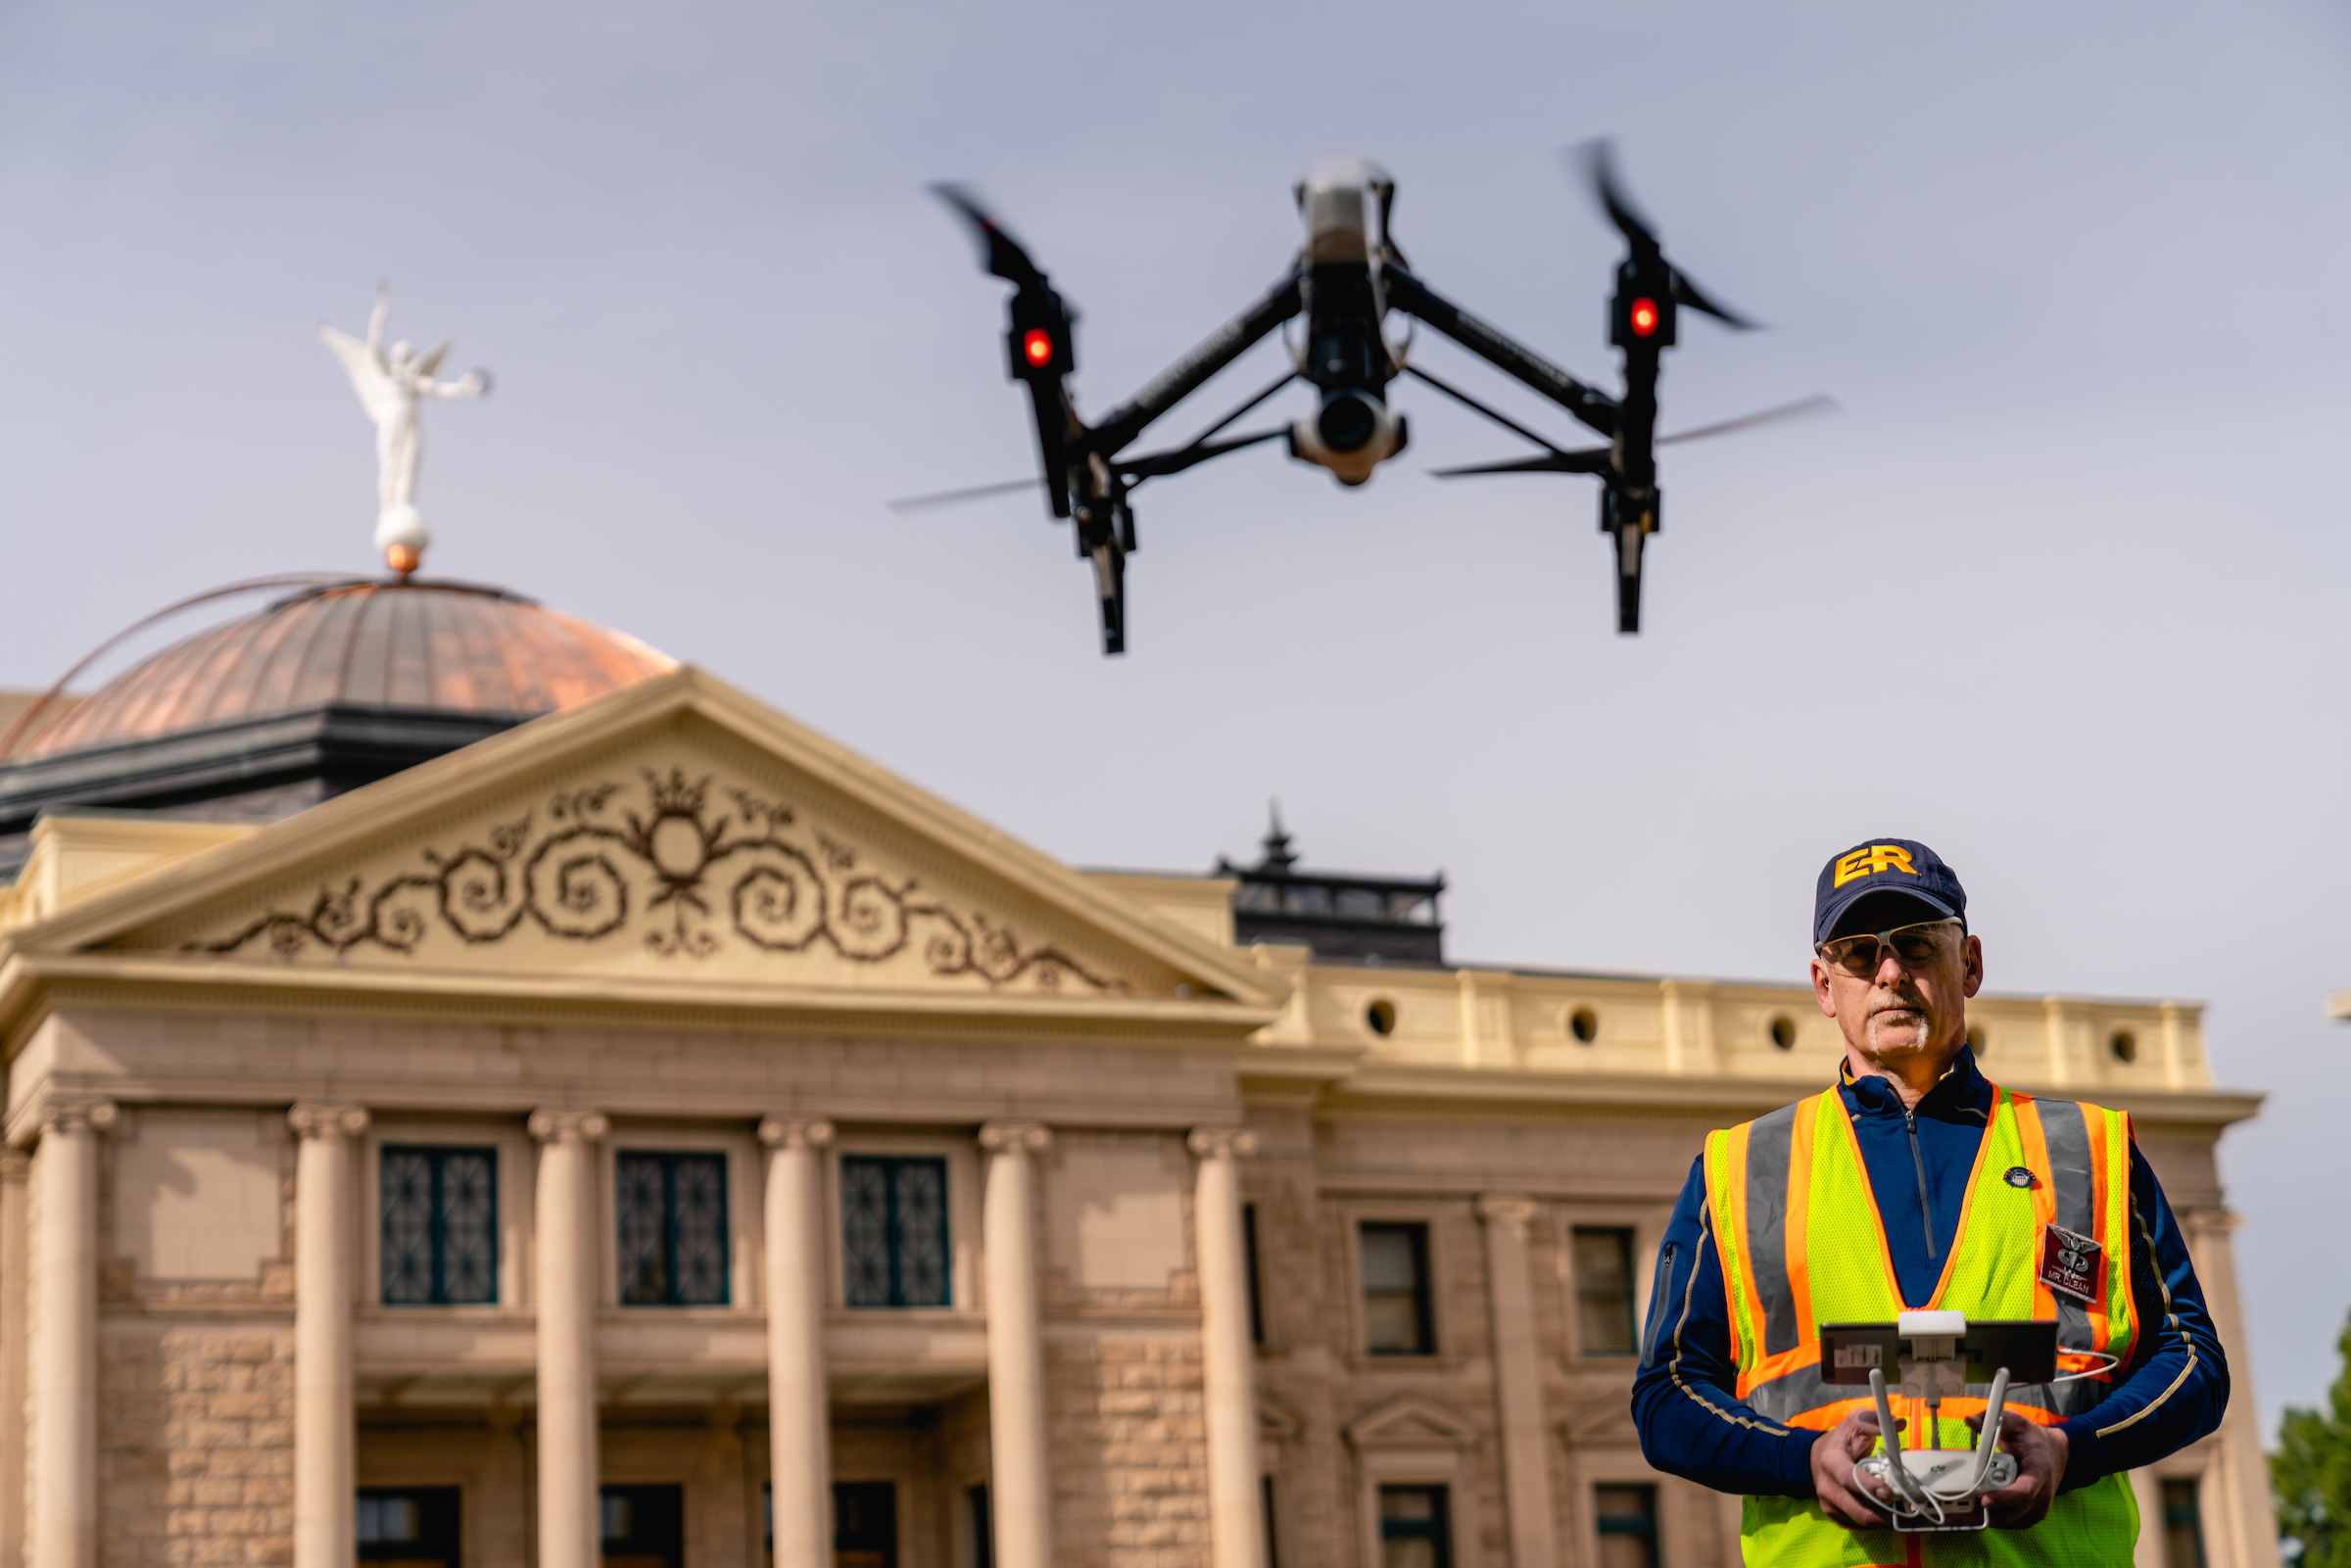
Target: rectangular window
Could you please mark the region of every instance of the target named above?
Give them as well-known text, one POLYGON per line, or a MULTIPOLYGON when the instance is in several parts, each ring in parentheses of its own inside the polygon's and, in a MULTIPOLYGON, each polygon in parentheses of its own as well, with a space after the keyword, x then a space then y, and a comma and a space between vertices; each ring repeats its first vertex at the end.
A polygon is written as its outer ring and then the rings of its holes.
POLYGON ((459 1568, 459 1489, 456 1487, 367 1488, 357 1491, 356 1515, 357 1558, 363 1563, 401 1564, 405 1568, 459 1568))
POLYGON ((2191 1479, 2162 1481, 2161 1486, 2163 1512, 2165 1561, 2168 1568, 2207 1568, 2201 1522, 2198 1482, 2191 1479))
POLYGON ((629 1152, 616 1156, 617 1214, 620 1300, 628 1306, 723 1305, 728 1301, 728 1235, 725 1156, 713 1154, 629 1152))
POLYGON ((484 1148, 386 1147, 381 1151, 380 1179, 382 1299, 387 1305, 476 1304, 496 1302, 498 1265, 496 1150, 484 1148))
POLYGON ((1374 1354, 1418 1355, 1434 1354, 1434 1344, 1427 1260, 1427 1226, 1419 1223, 1363 1223, 1359 1233, 1367 1353, 1374 1354))
POLYGON ((904 1158, 843 1155, 840 1161, 845 1298, 851 1307, 937 1307, 949 1304, 945 1160, 936 1158, 904 1158))
POLYGON ((1252 1340, 1253 1344, 1263 1345, 1266 1339, 1262 1304, 1256 1204, 1244 1204, 1242 1208, 1243 1236, 1248 1299, 1252 1340))
POLYGON ((1279 1568, 1278 1538, 1275 1519, 1274 1487, 1273 1477, 1270 1474, 1261 1477, 1261 1499, 1265 1531, 1267 1568, 1279 1568))
POLYGON ((988 1488, 984 1482, 969 1487, 966 1492, 973 1540, 972 1568, 992 1568, 992 1531, 988 1488))
POLYGON ((602 1568, 684 1568, 683 1487, 678 1485, 603 1486, 600 1497, 600 1527, 602 1568))
POLYGON ((1658 1568, 1656 1489, 1650 1485, 1596 1486, 1594 1496, 1600 1544, 1600 1568, 1658 1568))
POLYGON ((1379 1490, 1379 1520, 1381 1544, 1381 1568, 1451 1568, 1446 1489, 1440 1486, 1382 1486, 1379 1490))
POLYGON ((1580 1354, 1589 1356, 1634 1355, 1638 1349, 1633 1288, 1632 1260, 1633 1233, 1628 1228, 1577 1228, 1572 1232, 1572 1256, 1577 1299, 1580 1354))
POLYGON ((834 1544, 834 1568, 896 1568, 895 1544, 895 1488, 892 1482, 837 1483, 832 1487, 835 1528, 834 1544))

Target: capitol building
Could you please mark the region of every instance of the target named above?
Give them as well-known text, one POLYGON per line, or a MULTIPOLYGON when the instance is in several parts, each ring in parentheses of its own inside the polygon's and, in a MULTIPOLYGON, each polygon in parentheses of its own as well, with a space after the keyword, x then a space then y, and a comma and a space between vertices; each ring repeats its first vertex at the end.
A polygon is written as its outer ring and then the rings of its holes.
MULTIPOLYGON (((1841 1045, 1804 985, 1473 967, 1445 950, 1441 879, 1322 872, 1281 835, 1211 873, 1079 870, 991 828, 702 671, 512 593, 403 576, 314 585, 170 646, 72 703, 0 702, 0 1032, 7 1077, 0 1217, 0 1568, 1687 1568, 1737 1563, 1737 1502, 1647 1468, 1627 1409, 1657 1241, 1702 1137, 1829 1082, 1841 1045)), ((2136 1478, 2144 1568, 2271 1568, 2278 1560, 2216 1145, 2261 1097, 2215 1087, 2192 1002, 1988 995, 1970 1017, 1992 1076, 2127 1109, 2188 1234, 2236 1380, 2222 1431, 2136 1478)))

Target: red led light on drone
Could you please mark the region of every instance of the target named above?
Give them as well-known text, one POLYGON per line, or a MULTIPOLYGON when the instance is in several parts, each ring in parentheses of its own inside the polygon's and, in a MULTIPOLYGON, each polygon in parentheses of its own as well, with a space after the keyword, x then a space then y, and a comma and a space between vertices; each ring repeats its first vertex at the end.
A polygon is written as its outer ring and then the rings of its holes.
POLYGON ((1659 312, 1654 300, 1642 296, 1632 302, 1629 317, 1631 329, 1636 336, 1646 338, 1654 335, 1658 328, 1659 312))
POLYGON ((1023 341, 1023 352, 1029 363, 1035 367, 1042 368, 1050 364, 1056 355, 1052 335, 1044 329, 1032 329, 1025 334, 1023 341))

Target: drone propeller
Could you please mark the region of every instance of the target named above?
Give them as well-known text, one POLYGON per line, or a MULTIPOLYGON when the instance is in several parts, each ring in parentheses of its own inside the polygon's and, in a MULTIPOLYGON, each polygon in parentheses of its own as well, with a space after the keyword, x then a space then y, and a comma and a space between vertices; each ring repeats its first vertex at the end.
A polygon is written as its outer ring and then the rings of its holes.
POLYGON ((1527 458, 1430 470, 1434 477, 1443 478, 1514 473, 1566 473, 1595 474, 1608 472, 1613 454, 1611 448, 1594 448, 1574 451, 1550 452, 1527 458))
POLYGON ((1657 445, 1681 443, 1714 437, 1816 413, 1835 411, 1839 406, 1833 398, 1824 394, 1817 394, 1806 398, 1714 424, 1700 427, 1657 438, 1657 445))
MULTIPOLYGON (((1554 451, 1527 458, 1432 470, 1433 477, 1447 478, 1488 474, 1552 472, 1570 473, 1604 473, 1608 469, 1613 449, 1596 448, 1565 451, 1554 451)), ((1716 437, 1819 412, 1833 411, 1838 405, 1828 395, 1816 395, 1750 414, 1657 438, 1657 446, 1716 437)))
POLYGON ((965 218, 971 225, 984 248, 984 267, 991 275, 1004 279, 1023 289, 1045 286, 1047 278, 1023 248, 968 187, 950 182, 935 182, 928 188, 965 218))
POLYGON ((1635 265, 1664 265, 1670 276, 1669 291, 1675 303, 1710 315, 1737 329, 1750 330, 1759 324, 1719 305, 1703 293, 1692 279, 1663 261, 1661 241, 1630 202, 1615 174, 1610 142, 1603 137, 1584 146, 1587 172, 1598 200, 1633 250, 1635 265))
MULTIPOLYGON (((1175 474, 1216 456, 1279 438, 1287 432, 1277 429, 1215 442, 1196 442, 1186 447, 1115 462, 1116 471, 1131 486, 1147 479, 1175 474)), ((888 509, 902 514, 1031 490, 1045 483, 1039 479, 1021 479, 901 498, 885 502, 888 509)))
POLYGON ((1039 488, 1045 483, 1041 478, 1028 478, 895 499, 884 502, 889 511, 903 514, 1039 488))

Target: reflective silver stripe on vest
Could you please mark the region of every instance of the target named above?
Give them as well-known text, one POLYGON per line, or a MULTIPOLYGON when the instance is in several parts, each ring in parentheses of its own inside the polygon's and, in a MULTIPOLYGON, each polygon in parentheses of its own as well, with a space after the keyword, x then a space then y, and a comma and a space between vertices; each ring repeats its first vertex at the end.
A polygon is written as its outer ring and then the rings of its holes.
MULTIPOLYGON (((2094 1227, 2095 1192, 2087 1116, 2078 1102, 2036 1098, 2052 1171, 2054 1224, 2103 1244, 2094 1227)), ((2062 1349, 2087 1351, 2093 1346, 2088 1317, 2083 1305, 2063 1293, 2052 1291, 2059 1326, 2059 1343, 2062 1349)), ((2066 1385, 2062 1393, 2085 1385, 2066 1385)))
POLYGON ((1799 1111, 1813 1111, 1812 1101, 1805 1101, 1780 1109, 1752 1122, 1750 1133, 1746 1168, 1746 1233, 1758 1298, 1765 1311, 1763 1354, 1767 1356, 1795 1350, 1802 1338, 1797 1317, 1794 1294, 1788 1275, 1785 1232, 1795 1119, 1799 1111))

